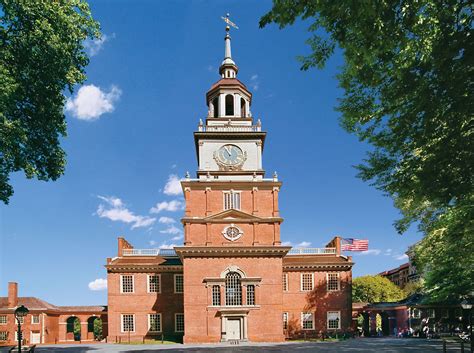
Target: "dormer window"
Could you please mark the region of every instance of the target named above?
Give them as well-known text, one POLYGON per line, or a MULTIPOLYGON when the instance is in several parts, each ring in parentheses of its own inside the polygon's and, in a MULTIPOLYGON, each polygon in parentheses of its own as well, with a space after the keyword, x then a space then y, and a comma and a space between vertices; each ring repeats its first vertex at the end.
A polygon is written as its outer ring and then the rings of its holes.
POLYGON ((234 114, 234 96, 231 94, 229 94, 225 96, 225 115, 228 116, 233 116, 234 114))

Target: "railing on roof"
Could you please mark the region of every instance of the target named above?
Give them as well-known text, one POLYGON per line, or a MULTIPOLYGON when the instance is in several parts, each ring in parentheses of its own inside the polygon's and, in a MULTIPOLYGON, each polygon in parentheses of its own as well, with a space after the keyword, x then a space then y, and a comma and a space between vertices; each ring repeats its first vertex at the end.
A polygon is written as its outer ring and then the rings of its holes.
POLYGON ((125 256, 177 256, 177 255, 174 249, 123 249, 122 253, 124 257, 125 256))
POLYGON ((261 125, 242 126, 228 125, 199 125, 198 130, 200 132, 255 132, 260 132, 261 130, 261 125))
POLYGON ((326 248, 292 248, 288 253, 288 255, 305 255, 324 254, 336 254, 336 248, 328 247, 326 248))

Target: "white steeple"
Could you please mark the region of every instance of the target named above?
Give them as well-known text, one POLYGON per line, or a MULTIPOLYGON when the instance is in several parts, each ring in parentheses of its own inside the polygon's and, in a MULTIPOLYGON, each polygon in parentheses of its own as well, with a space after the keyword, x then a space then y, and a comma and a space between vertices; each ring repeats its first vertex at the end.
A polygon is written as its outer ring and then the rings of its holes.
POLYGON ((237 72, 238 72, 238 68, 232 58, 231 51, 231 38, 229 33, 230 29, 230 25, 235 28, 238 29, 238 28, 234 23, 230 21, 228 13, 226 16, 221 18, 227 23, 226 29, 225 27, 226 32, 225 41, 225 52, 224 59, 219 69, 219 73, 221 74, 222 78, 236 78, 237 72))

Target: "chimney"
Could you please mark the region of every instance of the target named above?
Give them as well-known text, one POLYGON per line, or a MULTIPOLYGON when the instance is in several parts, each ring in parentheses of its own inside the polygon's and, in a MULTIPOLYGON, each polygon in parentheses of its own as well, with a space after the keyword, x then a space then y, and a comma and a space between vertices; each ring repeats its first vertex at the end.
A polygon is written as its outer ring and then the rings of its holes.
POLYGON ((8 285, 8 307, 10 308, 17 307, 18 305, 18 284, 15 282, 9 282, 8 285))

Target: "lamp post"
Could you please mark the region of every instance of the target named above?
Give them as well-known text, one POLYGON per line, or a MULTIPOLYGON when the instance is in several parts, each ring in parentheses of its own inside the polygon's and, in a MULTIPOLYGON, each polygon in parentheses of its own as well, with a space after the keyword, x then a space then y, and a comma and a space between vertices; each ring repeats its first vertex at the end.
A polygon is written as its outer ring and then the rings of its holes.
POLYGON ((25 317, 28 314, 29 310, 24 306, 22 305, 18 307, 15 310, 14 314, 18 324, 18 348, 18 352, 21 352, 22 335, 21 328, 21 319, 25 317))
POLYGON ((461 303, 462 310, 463 309, 468 311, 469 320, 470 334, 470 344, 471 352, 474 352, 474 342, 472 334, 473 333, 472 322, 472 303, 466 299, 464 299, 461 303))

